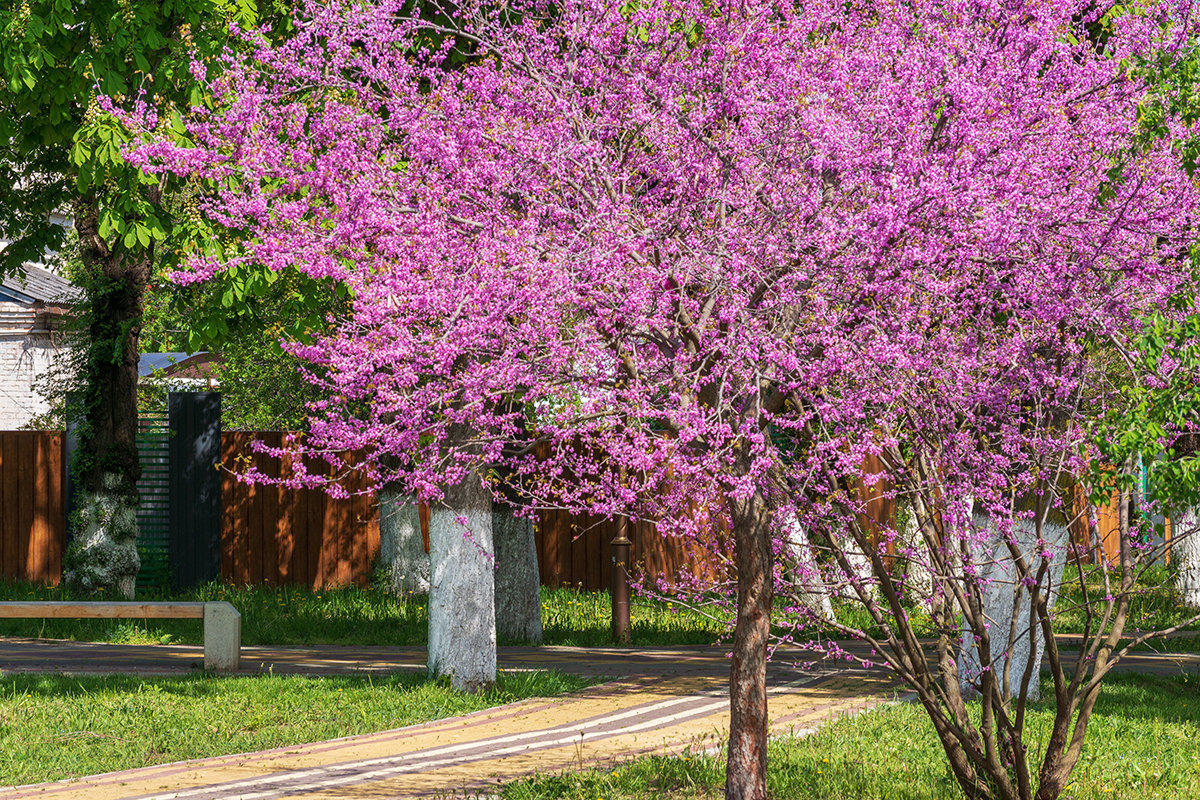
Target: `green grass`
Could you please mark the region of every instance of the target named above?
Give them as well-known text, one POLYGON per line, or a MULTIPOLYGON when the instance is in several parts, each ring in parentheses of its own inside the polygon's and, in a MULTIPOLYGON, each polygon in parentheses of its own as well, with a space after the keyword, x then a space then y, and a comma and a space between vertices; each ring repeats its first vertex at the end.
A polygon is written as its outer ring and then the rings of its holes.
MULTIPOLYGON (((1129 616, 1126 626, 1126 632, 1159 630, 1185 623, 1198 612, 1182 605, 1174 588, 1173 574, 1165 567, 1155 566, 1148 570, 1141 578, 1131 599, 1129 616)), ((1079 585, 1077 568, 1070 566, 1065 572, 1063 590, 1056 607, 1055 625, 1058 632, 1082 634, 1084 628, 1083 593, 1079 585)), ((1194 650, 1199 642, 1190 636, 1154 644, 1155 648, 1194 650)), ((1103 598, 1105 592, 1100 572, 1092 571, 1088 576, 1087 585, 1090 599, 1103 598)), ((1115 583, 1120 579, 1113 573, 1109 578, 1115 583)), ((1200 628, 1200 623, 1193 623, 1188 628, 1200 628)))
MULTIPOLYGON (((834 723, 806 739, 776 739, 770 748, 769 790, 772 797, 800 800, 958 800, 963 796, 949 773, 941 747, 923 710, 915 704, 898 704, 834 723)), ((1089 729, 1083 756, 1063 797, 1069 800, 1105 800, 1134 797, 1156 800, 1191 800, 1200 795, 1200 749, 1196 745, 1196 722, 1200 717, 1200 676, 1161 678, 1133 675, 1115 675, 1108 679, 1089 729)), ((654 757, 627 763, 609 769, 532 778, 507 785, 500 796, 506 800, 645 800, 662 797, 680 800, 719 798, 725 775, 720 755, 687 754, 677 757, 654 757)), ((1053 712, 1048 704, 1042 703, 1031 713, 1031 751, 1039 757, 1053 712)))
MULTIPOLYGON (((174 598, 184 600, 229 600, 241 613, 244 645, 424 645, 428 622, 426 597, 412 595, 398 598, 381 590, 346 587, 316 591, 299 587, 229 586, 214 584, 174 598)), ((0 636, 22 636, 127 643, 201 643, 201 622, 188 620, 0 620, 0 636)), ((610 593, 542 588, 542 606, 545 645, 612 646, 610 593)), ((728 631, 723 622, 677 603, 660 602, 634 596, 631 602, 632 646, 713 644, 728 631)), ((1185 621, 1193 612, 1179 605, 1168 570, 1160 568, 1150 571, 1134 596, 1127 631, 1163 628, 1185 621)), ((1083 621, 1075 567, 1068 567, 1055 625, 1060 633, 1082 633, 1083 621)), ((0 584, 0 599, 69 599, 64 589, 22 583, 0 584)), ((834 604, 840 620, 872 632, 875 628, 865 610, 857 603, 839 601, 834 604)), ((1195 652, 1200 649, 1200 639, 1186 637, 1149 643, 1140 648, 1195 652)), ((928 633, 924 611, 915 607, 910 615, 919 633, 928 633)), ((1089 582, 1092 592, 1103 592, 1095 572, 1089 582)), ((787 615, 777 614, 780 632, 787 615)), ((798 640, 815 632, 800 630, 798 640)), ((147 600, 164 596, 146 595, 147 600)))
MULTIPOLYGON (((613 646, 611 627, 611 600, 608 591, 592 592, 542 588, 544 638, 546 644, 598 647, 613 646)), ((633 646, 712 644, 727 631, 723 623, 676 603, 652 601, 634 596, 631 600, 630 612, 631 628, 631 642, 633 646)))
POLYGON ((406 675, 383 678, 266 676, 230 678, 207 675, 152 679, 112 677, 11 676, 0 679, 0 785, 40 782, 188 759, 265 749, 393 728, 472 711, 533 696, 551 696, 579 689, 593 681, 554 673, 518 672, 501 674, 495 688, 473 696, 452 691, 447 682, 406 675))
MULTIPOLYGON (((379 590, 345 587, 316 591, 299 587, 231 586, 214 584, 171 598, 182 600, 229 600, 242 614, 242 640, 244 645, 425 645, 427 636, 428 617, 426 597, 414 595, 400 598, 379 590)), ((194 620, 0 620, 0 635, 138 644, 170 643, 201 644, 202 624, 194 620)), ((609 593, 542 588, 544 643, 549 645, 612 646, 609 593)), ((634 598, 631 604, 632 645, 712 644, 724 631, 723 625, 678 605, 634 598)), ((68 594, 65 589, 22 583, 0 583, 0 600, 55 600, 87 598, 68 594)), ((148 593, 139 599, 167 599, 148 593)))

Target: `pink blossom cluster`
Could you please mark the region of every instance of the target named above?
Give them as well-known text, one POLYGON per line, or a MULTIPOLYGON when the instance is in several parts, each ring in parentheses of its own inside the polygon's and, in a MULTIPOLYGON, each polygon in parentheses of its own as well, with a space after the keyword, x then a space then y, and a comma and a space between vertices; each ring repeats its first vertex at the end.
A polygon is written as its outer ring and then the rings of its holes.
MULTIPOLYGON (((1078 0, 919 0, 872 3, 672 0, 463 3, 441 15, 413 16, 406 1, 308 3, 298 15, 295 35, 277 44, 247 33, 247 46, 207 73, 214 106, 192 111, 188 145, 152 140, 131 156, 150 168, 195 176, 207 189, 204 211, 245 241, 237 261, 344 281, 354 294, 353 310, 329 337, 291 350, 318 369, 329 395, 312 408, 311 450, 364 449, 372 455, 354 467, 430 500, 475 469, 540 505, 659 519, 666 528, 700 537, 726 501, 761 496, 776 515, 788 508, 811 531, 831 530, 863 505, 848 485, 869 453, 886 459, 890 492, 936 499, 949 527, 973 537, 972 507, 1010 521, 1022 513, 1012 499, 1044 492, 1057 474, 1083 468, 1091 418, 1109 401, 1103 351, 1124 343, 1140 317, 1186 279, 1179 257, 1194 235, 1198 192, 1167 144, 1133 149, 1144 85, 1132 67, 1140 56, 1184 46, 1195 29, 1190 6, 1169 1, 1110 13, 1078 0)), ((203 281, 231 264, 197 257, 179 281, 203 281)))

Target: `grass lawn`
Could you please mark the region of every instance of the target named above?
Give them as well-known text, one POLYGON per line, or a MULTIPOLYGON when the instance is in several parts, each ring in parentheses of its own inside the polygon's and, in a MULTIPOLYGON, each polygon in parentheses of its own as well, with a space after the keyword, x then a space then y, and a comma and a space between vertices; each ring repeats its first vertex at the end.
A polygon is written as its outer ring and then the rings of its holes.
MULTIPOLYGON (((1200 795, 1200 750, 1196 741, 1200 709, 1200 676, 1161 678, 1133 675, 1114 675, 1107 680, 1088 731, 1083 756, 1063 797, 1072 800, 1107 800, 1136 797, 1151 800, 1193 800, 1200 795)), ((772 797, 791 800, 958 800, 963 796, 948 771, 943 753, 924 711, 915 704, 897 704, 838 722, 805 739, 776 739, 770 749, 769 787, 772 797)), ((721 797, 725 770, 720 756, 687 754, 676 757, 654 757, 626 763, 611 769, 539 777, 509 784, 500 796, 506 800, 646 800, 663 797, 673 800, 709 800, 721 797)), ((1040 704, 1031 715, 1031 752, 1042 751, 1053 711, 1049 704, 1040 704)))
MULTIPOLYGON (((1165 629, 1185 623, 1199 611, 1181 605, 1175 591, 1173 577, 1167 568, 1157 565, 1146 571, 1137 585, 1131 598, 1129 617, 1125 627, 1126 638, 1121 641, 1123 645, 1131 635, 1148 631, 1165 629)), ((1064 569, 1064 580, 1054 612, 1056 633, 1061 634, 1082 634, 1084 630, 1083 593, 1080 589, 1077 566, 1069 565, 1064 569)), ((864 608, 856 602, 834 601, 834 609, 840 621, 873 633, 879 632, 864 608)), ((1136 648, 1143 651, 1200 652, 1200 637, 1187 635, 1164 639, 1152 640, 1136 648)), ((934 635, 927 611, 915 605, 909 608, 909 616, 920 635, 934 635)), ((1105 595, 1102 574, 1098 568, 1089 568, 1087 584, 1090 598, 1094 602, 1105 595)), ((1200 631, 1200 621, 1185 626, 1185 630, 1200 631)), ((1119 579, 1115 573, 1110 573, 1110 580, 1115 584, 1119 579)), ((803 632, 796 637, 804 639, 803 632)))
MULTIPOLYGON (((381 590, 345 587, 316 591, 299 587, 229 586, 214 584, 173 599, 230 601, 242 614, 242 636, 244 645, 300 645, 311 644, 404 646, 426 644, 428 618, 425 596, 396 597, 381 590)), ((19 636, 127 643, 202 643, 202 623, 194 620, 0 620, 0 636, 19 636)), ((544 643, 549 645, 612 646, 610 593, 542 588, 544 643)), ((635 596, 631 600, 632 646, 713 644, 729 631, 723 621, 674 603, 654 601, 635 596)), ((1182 622, 1195 612, 1179 605, 1167 569, 1158 568, 1149 572, 1133 599, 1127 631, 1163 628, 1182 622)), ((1074 566, 1066 568, 1066 581, 1058 604, 1056 627, 1060 633, 1081 633, 1084 628, 1074 566)), ((69 599, 65 590, 23 583, 0 584, 0 600, 69 599)), ((864 609, 856 603, 836 602, 835 611, 844 622, 871 630, 873 626, 864 609)), ((1200 639, 1185 637, 1145 644, 1140 648, 1192 652, 1200 650, 1200 639)), ((914 607, 910 615, 920 631, 923 611, 914 607)), ((1090 581, 1092 591, 1104 594, 1095 572, 1090 581)), ((808 632, 801 630, 794 637, 802 641, 808 632)))
MULTIPOLYGON (((229 600, 242 614, 242 643, 247 646, 312 644, 401 646, 426 644, 428 619, 425 596, 396 597, 384 591, 346 587, 317 591, 296 587, 232 587, 215 584, 173 599, 188 600, 229 600)), ((124 643, 202 643, 202 622, 195 620, 30 620, 0 619, 0 635, 124 643)), ((545 645, 612 646, 609 593, 542 588, 545 645)), ((631 605, 632 645, 711 644, 722 634, 723 625, 672 604, 634 598, 631 605)), ((22 583, 0 584, 0 600, 55 600, 72 598, 62 589, 22 583)), ((138 599, 157 599, 147 593, 138 599)))
POLYGON ((558 695, 594 683, 588 679, 543 672, 503 673, 493 689, 473 696, 452 691, 446 681, 433 681, 417 676, 394 676, 386 678, 265 676, 228 678, 209 675, 151 679, 118 677, 8 676, 0 679, 0 786, 53 780, 195 758, 259 750, 393 728, 473 711, 529 697, 558 695))

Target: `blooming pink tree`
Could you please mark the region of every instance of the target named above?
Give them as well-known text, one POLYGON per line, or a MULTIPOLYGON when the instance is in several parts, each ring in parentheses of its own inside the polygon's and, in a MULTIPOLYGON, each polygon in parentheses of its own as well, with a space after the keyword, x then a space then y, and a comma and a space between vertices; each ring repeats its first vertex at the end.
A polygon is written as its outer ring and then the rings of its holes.
MULTIPOLYGON (((416 14, 403 2, 313 4, 297 20, 295 35, 276 46, 262 45, 221 72, 215 109, 194 111, 191 148, 151 143, 137 156, 153 168, 193 174, 210 190, 206 213, 244 238, 239 260, 345 281, 355 305, 335 335, 294 351, 327 372, 329 399, 315 405, 310 450, 365 449, 374 455, 355 467, 433 502, 499 485, 537 505, 650 518, 684 536, 703 533, 691 508, 697 498, 732 531, 737 586, 726 796, 764 798, 768 715, 764 682, 772 613, 779 591, 831 592, 866 604, 875 626, 857 631, 915 691, 938 731, 956 777, 970 797, 1055 798, 1077 759, 1100 681, 1116 658, 1130 587, 1115 587, 1072 674, 1052 638, 1052 604, 1065 550, 1052 533, 1061 476, 1082 471, 1093 411, 1106 403, 1097 350, 1126 342, 1139 316, 1184 280, 1175 255, 1193 231, 1198 194, 1166 147, 1130 151, 1143 86, 1126 66, 1137 54, 1179 47, 1190 33, 1188 11, 1171 3, 1103 17, 1086 2, 817 3, 535 0, 492 7, 472 2, 416 14), (1036 660, 1015 655, 1044 640, 1058 713, 1049 748, 1032 767, 1022 739, 1025 703, 1037 683, 1036 660), (906 508, 910 526, 864 528, 853 483, 881 478, 906 508), (982 724, 971 722, 964 697, 982 696, 982 724), (861 475, 865 455, 881 457, 884 475, 861 475), (993 592, 1007 584, 1008 611, 998 619, 993 592), (799 562, 784 571, 789 540, 799 562), (932 657, 919 635, 935 637, 932 657)), ((231 264, 198 257, 180 280, 203 281, 231 264)))

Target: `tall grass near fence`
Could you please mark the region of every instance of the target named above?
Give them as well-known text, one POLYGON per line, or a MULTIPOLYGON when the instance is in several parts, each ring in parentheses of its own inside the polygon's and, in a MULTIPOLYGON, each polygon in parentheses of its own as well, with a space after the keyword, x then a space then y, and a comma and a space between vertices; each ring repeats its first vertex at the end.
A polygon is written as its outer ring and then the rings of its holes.
MULTIPOLYGON (((244 645, 344 645, 419 646, 427 643, 428 599, 420 595, 397 596, 381 590, 351 586, 314 590, 300 587, 234 586, 211 584, 200 589, 176 595, 149 592, 141 599, 171 599, 189 601, 226 600, 242 614, 242 639, 244 645)), ((138 644, 167 643, 201 644, 203 627, 199 620, 30 620, 0 619, 0 635, 138 644)), ((611 603, 608 593, 542 588, 542 611, 546 645, 611 646, 611 603)), ((713 643, 725 629, 723 624, 673 603, 635 598, 632 603, 633 646, 713 643)), ((1 600, 47 600, 90 599, 85 595, 73 595, 64 587, 49 587, 25 583, 0 584, 1 600)))

